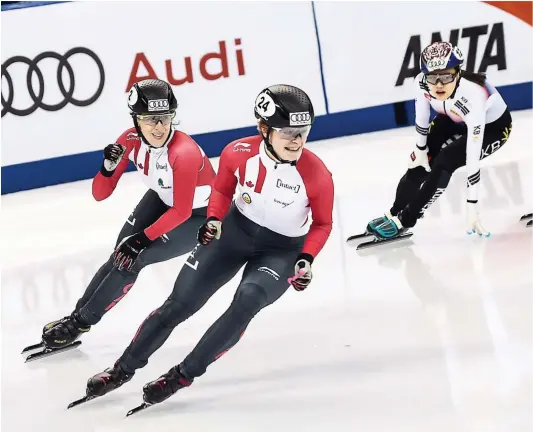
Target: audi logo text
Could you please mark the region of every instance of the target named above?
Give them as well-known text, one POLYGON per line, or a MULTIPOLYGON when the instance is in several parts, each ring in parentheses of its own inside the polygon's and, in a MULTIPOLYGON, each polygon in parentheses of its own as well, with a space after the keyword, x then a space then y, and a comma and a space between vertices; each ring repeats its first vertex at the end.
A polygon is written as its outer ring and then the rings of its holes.
POLYGON ((1 99, 2 107, 1 116, 10 113, 16 116, 26 116, 31 114, 39 108, 48 111, 58 111, 69 103, 76 106, 82 107, 90 105, 96 101, 102 93, 105 81, 105 74, 102 62, 96 54, 88 48, 76 47, 68 51, 63 55, 50 51, 44 52, 36 56, 33 60, 23 56, 14 56, 2 63, 1 74, 7 85, 7 92, 2 91, 1 99), (91 59, 97 66, 99 73, 99 83, 92 96, 86 99, 78 99, 73 96, 76 84, 86 84, 78 78, 77 82, 73 67, 69 62, 70 58, 77 54, 83 54, 91 59), (27 64, 28 68, 26 79, 27 90, 33 102, 30 106, 18 107, 13 106, 16 91, 13 80, 8 68, 17 63, 27 64), (63 99, 57 103, 51 104, 43 102, 46 85, 56 79, 63 99), (46 79, 43 72, 39 67, 39 63, 45 59, 54 59, 59 61, 55 78, 47 74, 46 79), (63 72, 65 68, 68 75, 68 80, 64 79, 63 72), (38 86, 33 78, 37 76, 38 86))

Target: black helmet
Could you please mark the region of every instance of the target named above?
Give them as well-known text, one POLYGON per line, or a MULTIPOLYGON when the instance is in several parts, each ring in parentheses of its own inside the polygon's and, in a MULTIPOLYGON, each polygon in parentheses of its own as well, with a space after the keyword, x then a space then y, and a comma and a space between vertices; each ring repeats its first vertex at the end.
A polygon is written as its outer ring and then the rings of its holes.
POLYGON ((155 114, 166 114, 175 111, 178 105, 170 84, 162 80, 154 79, 149 79, 135 83, 130 90, 128 101, 128 105, 131 111, 132 115, 155 114))
MULTIPOLYGON (((144 115, 153 115, 172 114, 174 117, 178 104, 176 98, 169 83, 158 79, 149 79, 135 83, 130 90, 128 98, 128 104, 135 128, 139 136, 149 145, 148 141, 144 136, 139 126, 137 116, 144 115)), ((172 134, 169 134, 166 145, 172 134)))
POLYGON ((298 87, 280 84, 271 86, 263 90, 256 98, 254 111, 256 118, 260 119, 269 126, 275 128, 292 127, 296 127, 312 125, 315 117, 312 103, 308 95, 298 87))
POLYGON ((297 161, 288 161, 281 158, 275 151, 269 140, 270 134, 273 128, 310 128, 315 119, 313 106, 311 100, 305 92, 297 87, 293 86, 280 84, 271 86, 263 90, 256 98, 254 111, 256 118, 264 122, 269 127, 265 136, 261 131, 267 150, 281 163, 289 163, 294 166, 297 161))

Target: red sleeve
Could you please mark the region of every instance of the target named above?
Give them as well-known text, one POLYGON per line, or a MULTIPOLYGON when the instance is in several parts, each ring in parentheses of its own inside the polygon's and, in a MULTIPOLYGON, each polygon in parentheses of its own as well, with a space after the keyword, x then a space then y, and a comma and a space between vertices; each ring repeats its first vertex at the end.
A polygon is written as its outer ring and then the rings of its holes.
POLYGON ((308 153, 308 156, 297 167, 304 181, 309 199, 313 222, 312 223, 304 244, 302 252, 316 257, 323 247, 328 239, 332 229, 332 221, 334 194, 334 185, 331 173, 327 169, 320 159, 312 154, 308 153))
POLYGON ((117 140, 116 143, 122 145, 127 148, 122 158, 111 177, 106 177, 99 171, 93 180, 92 187, 92 192, 93 196, 96 201, 101 201, 109 197, 113 192, 120 178, 128 166, 129 162, 128 156, 133 148, 133 142, 138 142, 134 139, 126 139, 129 134, 135 133, 130 129, 122 134, 117 140))
POLYGON ((203 157, 197 145, 192 139, 188 138, 189 142, 185 142, 175 143, 169 150, 169 162, 173 171, 173 206, 168 210, 154 223, 143 231, 149 239, 154 240, 173 229, 191 217, 195 191, 197 184, 197 177, 203 163, 203 157))
POLYGON ((235 191, 237 183, 237 179, 235 175, 235 159, 233 149, 233 143, 230 143, 223 151, 220 158, 218 172, 215 179, 208 206, 207 213, 207 217, 215 217, 221 220, 225 217, 230 207, 235 191))

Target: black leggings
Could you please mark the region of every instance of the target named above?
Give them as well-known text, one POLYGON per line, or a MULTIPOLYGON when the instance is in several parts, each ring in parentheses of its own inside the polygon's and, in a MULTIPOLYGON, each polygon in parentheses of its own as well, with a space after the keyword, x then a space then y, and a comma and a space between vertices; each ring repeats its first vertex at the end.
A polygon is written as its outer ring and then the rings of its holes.
MULTIPOLYGON (((206 207, 194 209, 191 217, 186 221, 171 231, 156 240, 140 254, 133 267, 132 271, 119 271, 113 264, 114 258, 112 253, 108 260, 98 271, 77 303, 75 309, 83 322, 89 325, 93 325, 99 322, 105 313, 115 306, 128 292, 134 284, 142 268, 155 263, 162 262, 187 253, 193 249, 196 243, 198 229, 205 219, 206 213, 206 207)), ((115 247, 126 237, 145 229, 159 219, 169 208, 153 190, 149 190, 140 201, 124 225, 117 239, 115 247)))
MULTIPOLYGON (((395 201, 390 211, 395 217, 402 210, 401 216, 403 225, 411 228, 429 207, 445 190, 449 183, 452 174, 459 168, 466 164, 467 129, 464 123, 457 124, 444 115, 437 115, 430 126, 427 140, 429 163, 431 170, 428 174, 422 166, 407 170, 406 174, 401 179, 397 188, 395 201)), ((503 146, 511 133, 512 123, 511 114, 507 109, 499 119, 486 125, 481 153, 481 159, 490 155, 503 146)))
POLYGON ((121 367, 126 371, 131 373, 147 364, 150 356, 161 347, 176 326, 197 312, 217 290, 231 280, 241 267, 245 265, 244 274, 231 304, 224 314, 209 328, 200 341, 182 364, 184 372, 190 379, 204 374, 208 366, 238 342, 251 320, 261 309, 274 302, 284 294, 289 286, 287 279, 294 274, 294 266, 296 259, 302 248, 306 236, 290 238, 276 233, 254 223, 244 216, 233 206, 223 222, 221 238, 206 246, 199 245, 194 249, 179 273, 172 293, 161 307, 152 312, 141 325, 132 341, 119 360, 121 367))

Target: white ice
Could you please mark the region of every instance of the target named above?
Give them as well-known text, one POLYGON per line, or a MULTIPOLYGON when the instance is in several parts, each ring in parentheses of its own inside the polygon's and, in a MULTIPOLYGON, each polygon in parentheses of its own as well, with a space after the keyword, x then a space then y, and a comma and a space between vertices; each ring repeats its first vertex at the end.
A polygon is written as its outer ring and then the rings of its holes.
POLYGON ((361 252, 343 241, 391 205, 397 182, 405 170, 414 135, 413 127, 312 143, 308 147, 316 152, 332 171, 336 185, 335 226, 329 241, 314 265, 315 278, 309 289, 301 294, 292 290, 257 316, 239 344, 215 363, 190 387, 161 404, 125 420, 124 414, 142 401, 142 386, 182 360, 209 326, 229 306, 237 280, 222 288, 198 314, 181 325, 131 382, 107 396, 67 411, 66 404, 84 395, 86 379, 112 365, 130 341, 141 321, 169 295, 184 258, 145 268, 129 295, 84 337, 80 349, 31 363, 24 363, 20 350, 39 341, 42 324, 69 314, 95 271, 108 257, 120 227, 145 189, 134 173, 125 175, 112 197, 99 204, 92 199, 89 181, 2 196, 2 431, 210 431, 254 432, 275 431, 454 432, 520 432, 533 430, 533 404, 532 231, 517 221, 522 214, 533 211, 532 111, 513 112, 514 126, 510 141, 482 164, 482 219, 492 234, 490 239, 465 235, 464 170, 457 171, 447 191, 415 228, 412 241, 361 252))

